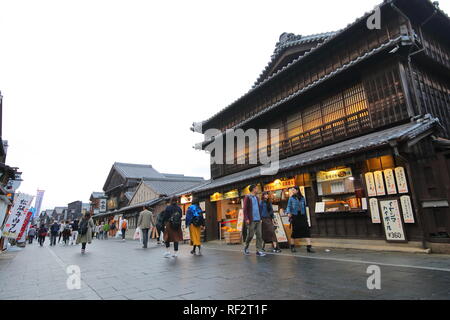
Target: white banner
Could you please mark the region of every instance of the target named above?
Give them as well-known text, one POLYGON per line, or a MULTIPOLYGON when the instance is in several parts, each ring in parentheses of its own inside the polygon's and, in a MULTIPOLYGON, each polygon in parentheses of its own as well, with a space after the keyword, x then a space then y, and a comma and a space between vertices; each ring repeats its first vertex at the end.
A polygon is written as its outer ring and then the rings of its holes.
POLYGON ((11 210, 6 223, 3 229, 2 236, 8 238, 17 239, 18 236, 22 228, 24 222, 27 215, 33 199, 33 196, 21 193, 17 193, 15 197, 14 204, 11 210))
POLYGON ((42 190, 37 190, 37 194, 35 200, 35 206, 34 204, 36 216, 39 216, 43 199, 44 193, 46 191, 42 190))

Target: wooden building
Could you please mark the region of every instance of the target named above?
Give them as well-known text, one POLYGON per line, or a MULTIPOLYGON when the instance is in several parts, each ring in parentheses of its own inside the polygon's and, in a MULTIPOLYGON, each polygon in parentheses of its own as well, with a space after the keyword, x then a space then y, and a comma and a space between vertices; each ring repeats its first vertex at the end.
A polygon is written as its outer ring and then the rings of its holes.
POLYGON ((106 212, 106 206, 107 196, 102 192, 92 192, 90 198, 90 213, 93 215, 106 212))
MULTIPOLYGON (((375 12, 369 12, 340 31, 308 36, 300 36, 284 33, 280 37, 271 60, 248 92, 231 104, 203 122, 194 125, 192 129, 204 133, 209 129, 219 129, 224 136, 226 129, 279 129, 279 169, 277 175, 261 175, 261 164, 249 164, 249 151, 253 147, 270 151, 271 140, 252 146, 246 145, 244 152, 234 149, 234 164, 211 163, 211 182, 195 191, 206 202, 208 231, 208 239, 219 239, 219 228, 229 211, 235 214, 239 211, 241 200, 249 184, 260 184, 260 189, 270 191, 282 218, 287 202, 286 191, 289 186, 299 186, 303 188, 307 200, 312 233, 316 243, 339 247, 370 247, 382 249, 449 251, 450 240, 450 57, 450 19, 436 4, 426 0, 390 0, 380 3, 381 29, 369 29, 367 21, 375 12), (244 164, 237 164, 239 160, 244 160, 244 164)), ((220 135, 199 144, 204 148, 219 139, 220 135)))

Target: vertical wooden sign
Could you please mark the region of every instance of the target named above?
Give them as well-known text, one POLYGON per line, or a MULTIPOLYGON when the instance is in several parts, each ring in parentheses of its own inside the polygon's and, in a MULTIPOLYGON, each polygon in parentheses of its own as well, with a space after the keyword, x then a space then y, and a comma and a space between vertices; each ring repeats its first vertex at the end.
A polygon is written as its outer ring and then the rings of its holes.
POLYGON ((392 169, 386 169, 385 171, 384 169, 384 174, 386 185, 387 192, 389 195, 396 194, 397 194, 397 190, 395 181, 394 177, 394 173, 392 169))
POLYGON ((379 211, 378 200, 375 198, 370 198, 369 201, 370 210, 371 214, 372 223, 381 223, 381 221, 379 211))
POLYGON ((372 172, 367 172, 365 175, 366 184, 367 188, 367 193, 369 197, 372 197, 377 195, 375 185, 374 177, 372 172))
POLYGON ((411 200, 410 196, 406 195, 402 196, 401 195, 400 200, 402 209, 403 217, 405 223, 415 223, 414 218, 413 210, 412 207, 411 200))
POLYGON ((396 167, 395 169, 395 173, 397 184, 399 194, 400 193, 408 193, 408 189, 406 176, 405 171, 403 167, 396 167))
POLYGON ((382 196, 386 195, 385 189, 383 176, 383 172, 381 171, 375 171, 374 174, 375 184, 377 196, 382 196))
POLYGON ((397 200, 385 200, 380 202, 381 211, 385 232, 386 240, 393 241, 404 241, 406 240, 403 228, 398 202, 397 200))
POLYGON ((279 212, 274 212, 275 220, 276 227, 275 232, 277 239, 278 242, 287 242, 288 240, 287 235, 286 235, 282 220, 279 212))

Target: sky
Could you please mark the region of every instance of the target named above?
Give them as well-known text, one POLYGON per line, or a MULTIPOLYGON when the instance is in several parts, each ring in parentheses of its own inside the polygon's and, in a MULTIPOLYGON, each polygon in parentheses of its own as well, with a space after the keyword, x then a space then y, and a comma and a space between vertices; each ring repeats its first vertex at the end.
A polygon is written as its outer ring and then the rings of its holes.
MULTIPOLYGON (((339 30, 376 6, 382 0, 340 0, 214 1, 208 0, 170 1, 108 0, 0 0, 0 87, 3 97, 3 139, 9 141, 7 164, 21 169, 23 181, 18 191, 35 195, 37 189, 45 190, 42 209, 64 206, 76 200, 87 202, 92 191, 101 191, 114 162, 150 164, 160 172, 210 177, 208 154, 193 149, 193 145, 203 139, 202 135, 189 131, 193 122, 204 120, 230 104, 248 91, 269 61, 280 35, 284 32, 305 35, 339 30)), ((450 14, 450 0, 440 0, 440 7, 450 14)))

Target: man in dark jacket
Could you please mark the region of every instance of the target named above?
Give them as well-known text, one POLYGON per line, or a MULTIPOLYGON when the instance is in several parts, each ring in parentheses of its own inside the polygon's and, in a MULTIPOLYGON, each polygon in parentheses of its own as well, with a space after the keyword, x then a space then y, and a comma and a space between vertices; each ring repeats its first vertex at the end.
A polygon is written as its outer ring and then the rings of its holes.
POLYGON ((56 239, 59 234, 60 225, 56 222, 58 221, 54 221, 50 228, 50 237, 51 235, 50 242, 50 246, 52 246, 56 245, 56 239))
POLYGON ((256 234, 256 256, 265 256, 265 254, 262 250, 262 239, 261 216, 260 209, 259 200, 256 195, 257 191, 256 185, 252 185, 249 187, 250 195, 245 196, 243 205, 244 219, 245 223, 247 227, 247 235, 245 243, 244 254, 249 255, 250 254, 248 249, 249 245, 255 234, 256 234))

